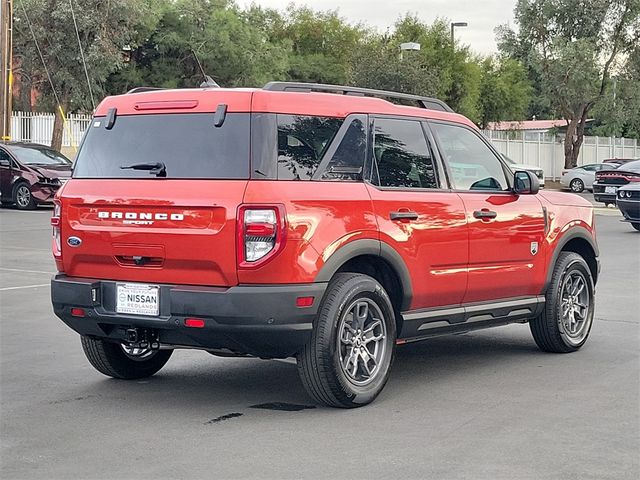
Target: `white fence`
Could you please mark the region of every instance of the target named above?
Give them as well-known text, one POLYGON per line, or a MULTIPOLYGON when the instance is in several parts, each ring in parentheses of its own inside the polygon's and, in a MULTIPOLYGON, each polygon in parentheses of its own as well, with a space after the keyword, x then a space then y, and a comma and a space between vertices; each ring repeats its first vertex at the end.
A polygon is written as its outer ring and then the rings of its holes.
MULTIPOLYGON (((17 141, 23 141, 51 145, 51 141, 54 122, 54 114, 30 112, 13 112, 11 122, 11 139, 17 141)), ((76 147, 80 144, 81 139, 91 120, 91 116, 87 115, 83 115, 69 114, 63 132, 63 147, 76 147)))
MULTIPOLYGON (((498 131, 484 130, 485 136, 490 139, 498 151, 506 155, 516 162, 539 166, 544 170, 547 178, 559 178, 564 165, 563 136, 544 133, 516 131, 498 131)), ((594 163, 599 163, 608 158, 640 158, 640 147, 636 139, 601 137, 584 137, 578 161, 579 165, 594 163)), ((54 119, 54 114, 23 112, 13 112, 11 128, 12 140, 32 142, 50 145, 54 119)), ((64 129, 63 147, 78 147, 85 129, 89 126, 91 119, 90 115, 78 115, 72 114, 67 116, 67 122, 64 129)))
MULTIPOLYGON (((559 178, 564 167, 564 135, 554 135, 546 133, 519 131, 498 131, 486 130, 482 131, 491 141, 497 150, 518 163, 540 166, 544 171, 546 177, 555 179, 559 178)), ((597 163, 609 158, 640 158, 640 146, 638 140, 634 139, 606 137, 585 136, 578 158, 578 165, 597 163)))

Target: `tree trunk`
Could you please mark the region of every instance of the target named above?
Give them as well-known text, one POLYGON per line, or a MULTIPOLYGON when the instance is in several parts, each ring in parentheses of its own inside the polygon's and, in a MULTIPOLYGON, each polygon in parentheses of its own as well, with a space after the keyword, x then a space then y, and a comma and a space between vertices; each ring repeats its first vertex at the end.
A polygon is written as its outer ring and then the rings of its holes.
MULTIPOLYGON (((63 138, 64 128, 64 120, 61 115, 60 109, 56 108, 55 112, 53 129, 52 136, 51 146, 55 151, 61 151, 63 138)), ((62 108, 66 114, 67 102, 63 100, 62 108)))
POLYGON ((585 104, 580 106, 574 117, 570 120, 565 137, 564 146, 565 160, 564 169, 570 169, 576 167, 581 146, 582 146, 588 111, 590 110, 591 106, 590 104, 585 104))

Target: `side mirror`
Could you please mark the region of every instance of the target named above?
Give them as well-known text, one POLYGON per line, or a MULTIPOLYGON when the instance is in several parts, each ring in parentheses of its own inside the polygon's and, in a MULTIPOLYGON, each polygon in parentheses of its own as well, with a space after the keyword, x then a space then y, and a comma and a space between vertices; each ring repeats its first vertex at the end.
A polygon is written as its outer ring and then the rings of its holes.
POLYGON ((539 181, 537 177, 533 173, 529 171, 522 170, 514 172, 514 192, 519 195, 532 194, 537 194, 539 191, 539 181))
POLYGON ((5 167, 10 167, 10 161, 7 159, 0 159, 0 166, 5 167))

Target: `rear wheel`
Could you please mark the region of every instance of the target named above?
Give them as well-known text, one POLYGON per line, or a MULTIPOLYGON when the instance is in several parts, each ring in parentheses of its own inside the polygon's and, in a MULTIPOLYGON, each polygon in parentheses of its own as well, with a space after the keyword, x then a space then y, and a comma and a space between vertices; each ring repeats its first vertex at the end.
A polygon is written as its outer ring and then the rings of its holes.
POLYGON ((570 186, 571 190, 575 193, 581 193, 584 189, 584 184, 582 180, 578 178, 574 178, 570 183, 570 186))
POLYGON ((588 266, 581 256, 572 252, 562 252, 559 256, 554 268, 550 285, 547 291, 545 308, 541 315, 529 322, 535 342, 541 350, 549 352, 566 353, 579 349, 587 340, 592 324, 594 312, 594 286, 592 276, 588 266))
POLYGON ((31 192, 30 188, 28 184, 23 182, 15 184, 13 191, 13 195, 12 199, 18 209, 24 210, 28 210, 36 208, 36 203, 31 192))
POLYGON ((638 231, 640 231, 640 223, 631 223, 632 227, 638 231))
POLYGON ((174 350, 157 350, 134 348, 122 344, 109 342, 103 340, 82 336, 81 341, 84 352, 91 365, 102 374, 119 379, 138 379, 151 376, 158 372, 167 362, 174 350))
POLYGON ((396 328, 394 310, 386 291, 375 279, 363 274, 344 273, 336 275, 330 284, 315 322, 311 340, 298 356, 297 361, 300 377, 307 392, 318 402, 334 407, 351 408, 365 405, 373 401, 382 390, 388 380, 394 355, 396 335, 396 328))

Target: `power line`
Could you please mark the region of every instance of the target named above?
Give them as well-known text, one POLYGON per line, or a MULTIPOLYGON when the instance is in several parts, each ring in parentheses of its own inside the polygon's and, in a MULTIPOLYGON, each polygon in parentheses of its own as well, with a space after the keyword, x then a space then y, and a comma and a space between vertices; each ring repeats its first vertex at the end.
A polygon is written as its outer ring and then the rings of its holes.
POLYGON ((84 70, 89 90, 92 107, 95 111, 95 103, 86 63, 82 46, 73 6, 73 0, 69 0, 70 7, 74 25, 79 47, 80 52, 84 70))

